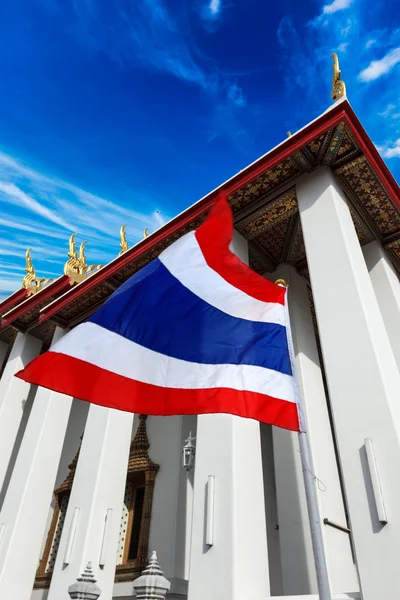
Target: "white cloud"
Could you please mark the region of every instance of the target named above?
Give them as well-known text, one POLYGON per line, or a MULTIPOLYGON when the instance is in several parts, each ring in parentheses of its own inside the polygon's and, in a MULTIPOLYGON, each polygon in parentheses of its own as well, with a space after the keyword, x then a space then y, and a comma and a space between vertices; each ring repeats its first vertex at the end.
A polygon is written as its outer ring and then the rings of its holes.
POLYGON ((167 220, 161 213, 160 210, 155 210, 153 214, 153 216, 154 222, 159 226, 157 227, 161 227, 167 222, 168 218, 167 220))
POLYGON ((370 39, 366 42, 365 47, 367 49, 368 49, 372 47, 372 46, 376 44, 377 40, 375 39, 370 39))
POLYGON ((346 9, 351 5, 353 0, 334 0, 331 4, 325 5, 323 8, 323 14, 331 14, 341 10, 346 9))
POLYGON ((247 104, 246 99, 242 90, 237 84, 231 84, 228 89, 228 99, 232 102, 238 106, 243 107, 247 104))
POLYGON ((348 44, 348 42, 344 42, 340 44, 337 49, 340 52, 346 52, 348 44))
POLYGON ((385 55, 382 59, 378 60, 373 60, 366 69, 360 72, 359 77, 360 81, 368 82, 376 79, 386 74, 392 70, 400 61, 400 47, 393 49, 385 55))
POLYGON ((217 15, 220 11, 221 7, 221 0, 211 0, 209 5, 209 9, 210 11, 213 15, 217 15))
POLYGON ((341 27, 340 32, 340 36, 344 38, 347 37, 352 28, 353 24, 353 23, 352 19, 348 18, 346 21, 346 24, 341 27))
POLYGON ((379 116, 385 117, 385 118, 389 116, 389 115, 392 116, 392 114, 391 114, 396 107, 396 105, 391 103, 389 103, 387 107, 383 112, 379 113, 378 112, 379 116))
POLYGON ((64 232, 55 228, 52 228, 41 225, 37 225, 39 224, 33 220, 28 219, 19 217, 18 220, 14 220, 0 218, 0 228, 2 227, 6 229, 13 229, 16 231, 27 231, 47 237, 59 239, 64 235, 64 232))
POLYGON ((393 143, 388 143, 384 146, 376 146, 381 155, 385 158, 400 158, 400 138, 399 138, 393 143))
MULTIPOLYGON (((133 210, 114 201, 95 195, 68 182, 53 178, 34 169, 6 154, 0 153, 0 298, 6 292, 13 291, 20 287, 20 280, 11 288, 12 281, 8 274, 14 267, 20 275, 24 271, 26 250, 31 246, 33 262, 39 275, 55 277, 62 274, 68 251, 68 238, 72 232, 77 231, 77 243, 88 239, 87 258, 90 264, 107 263, 119 254, 119 231, 122 224, 127 223, 126 232, 130 246, 142 239, 144 227, 153 233, 168 218, 154 212, 154 205, 147 202, 148 210, 133 210), (1 281, 4 277, 8 280, 6 289, 1 287, 1 281)), ((144 205, 137 193, 132 193, 131 198, 132 204, 139 207, 144 205)))
POLYGON ((22 278, 20 277, 11 278, 5 279, 2 277, 0 280, 0 292, 2 292, 1 297, 5 297, 9 294, 4 294, 4 292, 12 293, 18 289, 21 285, 22 278))
POLYGON ((13 183, 8 183, 0 181, 0 190, 3 194, 3 201, 18 204, 27 208, 38 215, 55 223, 67 229, 71 229, 71 226, 61 217, 27 194, 13 183))

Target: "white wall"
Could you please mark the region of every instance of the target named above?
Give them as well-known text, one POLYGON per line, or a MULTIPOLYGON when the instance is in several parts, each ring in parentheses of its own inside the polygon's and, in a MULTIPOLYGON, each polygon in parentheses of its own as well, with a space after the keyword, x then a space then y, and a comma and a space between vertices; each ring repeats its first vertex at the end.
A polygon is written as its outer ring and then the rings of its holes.
POLYGON ((363 247, 363 253, 375 293, 397 363, 400 371, 400 282, 396 272, 386 252, 378 242, 375 241, 363 247))
POLYGON ((275 479, 274 456, 272 433, 272 426, 261 422, 260 427, 262 458, 264 485, 265 504, 267 531, 268 558, 271 593, 272 596, 278 596, 283 594, 282 569, 281 560, 280 537, 278 522, 277 500, 275 479))
POLYGON ((398 558, 400 554, 400 479, 399 475, 400 455, 400 405, 399 401, 400 379, 397 366, 344 193, 330 170, 324 166, 301 179, 297 185, 297 196, 318 323, 333 417, 340 458, 361 587, 364 600, 397 600, 400 596, 400 572, 398 558), (365 438, 370 438, 374 444, 381 486, 387 512, 388 524, 384 525, 379 521, 366 457, 365 438))
POLYGON ((185 591, 189 565, 189 554, 192 492, 193 473, 188 478, 182 466, 182 448, 190 431, 195 437, 197 417, 190 416, 158 417, 149 416, 147 420, 147 431, 150 444, 149 454, 151 459, 160 466, 155 483, 149 542, 149 553, 155 549, 166 578, 173 581, 173 586, 185 591))
MULTIPOLYGON (((77 399, 73 399, 72 405, 65 437, 54 488, 57 489, 67 476, 69 471, 68 465, 72 462, 79 448, 81 442, 80 438, 83 434, 89 407, 89 403, 77 399)), ((45 530, 43 536, 41 551, 39 556, 42 556, 47 537, 54 511, 54 495, 51 501, 45 530)))
POLYGON ((31 385, 24 406, 23 413, 9 462, 5 476, 3 485, 0 492, 0 509, 1 509, 11 476, 23 437, 30 414, 37 389, 37 386, 31 385))

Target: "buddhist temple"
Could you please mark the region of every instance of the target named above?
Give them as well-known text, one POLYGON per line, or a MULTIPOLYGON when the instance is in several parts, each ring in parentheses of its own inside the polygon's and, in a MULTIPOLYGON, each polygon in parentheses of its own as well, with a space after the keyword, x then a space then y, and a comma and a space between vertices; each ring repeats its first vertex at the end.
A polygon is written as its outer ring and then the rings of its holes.
MULTIPOLYGON (((229 415, 158 417, 129 414, 93 405, 22 382, 13 375, 72 328, 86 320, 120 285, 178 238, 200 224, 223 189, 233 210, 235 229, 232 250, 256 272, 273 281, 283 278, 288 286, 289 307, 298 375, 305 407, 313 464, 302 466, 311 470, 316 482, 332 600, 397 600, 400 596, 400 280, 400 189, 349 103, 335 56, 331 104, 320 116, 286 137, 283 131, 281 143, 153 233, 146 230, 138 244, 128 244, 125 226, 121 224, 120 253, 104 266, 71 236, 63 274, 52 281, 35 273, 35 248, 26 253, 26 274, 18 290, 0 303, 0 600, 63 600, 98 597, 102 600, 129 600, 135 597, 134 584, 148 564, 153 551, 170 586, 166 596, 172 600, 264 600, 271 599, 317 600, 318 593, 298 439, 295 433, 229 415)), ((149 569, 160 569, 154 555, 149 569)))

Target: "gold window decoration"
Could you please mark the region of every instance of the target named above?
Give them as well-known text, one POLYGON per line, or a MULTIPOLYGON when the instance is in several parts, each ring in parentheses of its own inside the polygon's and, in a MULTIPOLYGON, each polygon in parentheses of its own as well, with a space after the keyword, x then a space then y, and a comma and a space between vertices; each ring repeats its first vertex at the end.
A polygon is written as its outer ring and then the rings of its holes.
POLYGON ((132 580, 147 566, 148 558, 148 545, 155 478, 160 467, 149 458, 148 451, 150 446, 147 435, 146 424, 147 415, 139 415, 139 425, 135 436, 131 444, 128 465, 127 479, 121 521, 117 558, 116 581, 132 580))
POLYGON ((51 580, 52 574, 56 559, 69 500, 79 455, 80 447, 77 453, 73 460, 69 466, 69 472, 66 478, 54 492, 54 497, 55 503, 53 515, 42 557, 40 561, 35 580, 34 588, 48 588, 51 580))
MULTIPOLYGON (((147 415, 139 415, 139 425, 135 436, 131 443, 128 466, 124 500, 121 521, 117 556, 116 561, 116 581, 126 581, 133 580, 148 565, 148 546, 152 505, 155 479, 160 466, 149 459, 148 451, 150 446, 147 435, 146 423, 147 415)), ((60 486, 54 491, 55 505, 53 515, 42 557, 37 571, 34 588, 49 588, 53 570, 56 559, 64 522, 79 456, 80 448, 69 467, 68 476, 60 486)))

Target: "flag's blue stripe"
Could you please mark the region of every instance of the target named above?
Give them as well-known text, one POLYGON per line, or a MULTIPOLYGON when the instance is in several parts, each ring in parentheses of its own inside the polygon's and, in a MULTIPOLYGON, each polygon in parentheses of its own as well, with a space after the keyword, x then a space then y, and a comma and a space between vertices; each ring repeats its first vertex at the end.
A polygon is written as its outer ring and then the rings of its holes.
POLYGON ((268 368, 290 375, 291 369, 285 327, 275 324, 249 321, 231 316, 205 302, 181 284, 157 258, 125 282, 89 320, 143 346, 163 354, 191 362, 213 364, 235 364, 254 365, 268 368))

